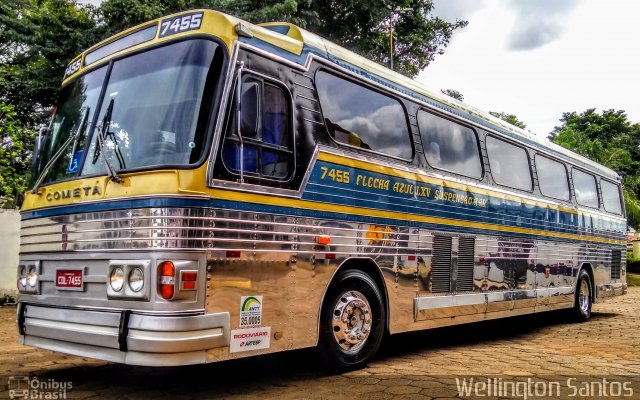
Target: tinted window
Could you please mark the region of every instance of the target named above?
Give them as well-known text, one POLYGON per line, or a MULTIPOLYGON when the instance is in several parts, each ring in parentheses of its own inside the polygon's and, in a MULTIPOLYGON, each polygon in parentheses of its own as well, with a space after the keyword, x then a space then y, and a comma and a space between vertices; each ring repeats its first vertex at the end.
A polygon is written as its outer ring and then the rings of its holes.
POLYGON ((431 166, 471 177, 478 178, 482 177, 482 170, 476 134, 473 130, 469 128, 427 112, 420 110, 418 114, 418 123, 425 153, 427 160, 431 166))
POLYGON ((265 178, 282 179, 289 177, 293 171, 293 152, 291 135, 289 97, 282 88, 257 78, 249 77, 243 80, 245 84, 258 84, 259 102, 259 113, 258 132, 253 136, 243 136, 243 155, 240 154, 240 141, 238 137, 235 119, 236 113, 234 106, 230 114, 234 119, 229 125, 223 149, 223 162, 228 169, 236 173, 240 171, 240 158, 243 157, 243 170, 245 175, 265 178))
POLYGON ((595 178, 593 175, 574 169, 572 173, 574 184, 574 188, 577 202, 581 205, 597 208, 598 206, 598 198, 595 178))
POLYGON ((536 154, 535 160, 539 183, 541 193, 546 196, 562 200, 570 200, 570 195, 566 169, 562 163, 550 159, 536 154))
POLYGON ((342 79, 320 70, 316 75, 316 83, 324 118, 329 134, 338 142, 404 159, 412 158, 413 152, 404 109, 398 101, 394 99, 347 80, 342 79))
POLYGON ((602 198, 605 210, 609 212, 618 214, 622 214, 621 201, 619 187, 615 184, 601 179, 601 184, 602 198))
POLYGON ((526 151, 522 148, 490 136, 486 138, 487 151, 492 175, 496 183, 518 189, 527 190, 532 190, 532 182, 528 157, 526 151))

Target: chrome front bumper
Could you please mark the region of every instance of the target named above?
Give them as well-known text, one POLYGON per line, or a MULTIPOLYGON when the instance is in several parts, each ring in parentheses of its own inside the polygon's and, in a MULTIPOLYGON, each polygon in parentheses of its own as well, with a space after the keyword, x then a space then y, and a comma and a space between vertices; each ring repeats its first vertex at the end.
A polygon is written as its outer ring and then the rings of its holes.
POLYGON ((157 366, 196 364, 206 362, 206 349, 229 346, 230 334, 230 313, 178 315, 160 315, 148 313, 138 313, 127 310, 103 310, 51 307, 34 304, 18 303, 18 326, 21 344, 32 346, 65 353, 127 364, 157 366))

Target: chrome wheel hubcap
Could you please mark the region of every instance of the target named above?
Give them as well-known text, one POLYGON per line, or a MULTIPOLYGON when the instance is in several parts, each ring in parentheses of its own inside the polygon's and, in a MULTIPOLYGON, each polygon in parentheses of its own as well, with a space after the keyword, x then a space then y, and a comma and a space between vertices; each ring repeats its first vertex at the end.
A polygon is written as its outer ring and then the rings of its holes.
POLYGON ((370 333, 373 317, 369 303, 364 295, 357 291, 348 291, 342 294, 334 306, 332 328, 335 340, 342 349, 347 352, 356 352, 364 345, 368 338, 370 333))
POLYGON ((583 280, 581 283, 578 299, 579 305, 581 310, 585 316, 588 312, 590 299, 589 301, 589 288, 588 284, 586 280, 583 280))

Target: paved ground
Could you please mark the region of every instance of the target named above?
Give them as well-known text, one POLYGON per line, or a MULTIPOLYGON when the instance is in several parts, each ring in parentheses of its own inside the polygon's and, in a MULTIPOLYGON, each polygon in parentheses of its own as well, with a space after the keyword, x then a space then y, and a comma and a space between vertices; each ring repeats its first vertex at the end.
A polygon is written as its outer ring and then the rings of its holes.
MULTIPOLYGON (((462 381, 479 383, 470 394, 489 395, 501 394, 507 398, 533 398, 544 393, 542 397, 599 396, 607 398, 633 393, 629 398, 640 398, 640 288, 631 288, 629 294, 594 306, 592 321, 582 324, 566 323, 566 314, 558 313, 529 316, 396 336, 389 338, 381 355, 365 369, 341 375, 325 373, 314 363, 310 351, 301 351, 209 365, 158 369, 117 365, 18 346, 14 322, 15 307, 0 307, 0 375, 5 385, 0 387, 0 398, 10 398, 6 383, 8 376, 23 375, 34 377, 41 383, 69 381, 72 386, 66 393, 66 398, 82 399, 113 398, 139 399, 156 398, 178 399, 209 398, 348 399, 421 399, 454 397, 468 398, 458 392, 457 387, 462 381)), ((39 391, 45 395, 55 392, 56 388, 39 391)))

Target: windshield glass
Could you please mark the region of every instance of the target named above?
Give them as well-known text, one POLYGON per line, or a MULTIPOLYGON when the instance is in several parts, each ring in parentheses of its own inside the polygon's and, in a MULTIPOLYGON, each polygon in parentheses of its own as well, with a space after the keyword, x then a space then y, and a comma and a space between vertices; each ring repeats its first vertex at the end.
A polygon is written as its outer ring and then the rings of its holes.
POLYGON ((97 121, 93 130, 88 128, 93 120, 107 68, 103 67, 88 74, 63 89, 58 113, 54 117, 51 129, 45 138, 37 166, 39 175, 48 161, 70 136, 76 135, 83 116, 88 108, 88 120, 77 140, 71 141, 64 153, 53 165, 44 182, 52 182, 81 175, 106 175, 104 156, 117 171, 164 166, 182 166, 196 163, 200 160, 204 146, 205 127, 208 107, 213 96, 208 85, 214 85, 222 66, 222 53, 215 43, 201 39, 181 42, 137 54, 114 62, 109 73, 97 121), (98 134, 101 130, 104 141, 101 150, 98 145, 98 134), (111 111, 106 119, 104 114, 111 103, 111 111), (102 128, 106 122, 107 129, 102 128))
POLYGON ((37 171, 36 176, 40 175, 42 170, 55 154, 72 135, 79 134, 76 146, 72 143, 68 146, 57 161, 53 164, 44 181, 45 183, 60 180, 77 174, 80 161, 82 159, 86 136, 93 117, 103 83, 107 67, 103 67, 80 78, 73 83, 63 88, 60 95, 59 107, 54 113, 49 133, 44 137, 41 147, 40 153, 35 166, 37 171), (79 126, 83 121, 85 122, 79 133, 79 126), (75 147, 75 158, 71 157, 75 147))

